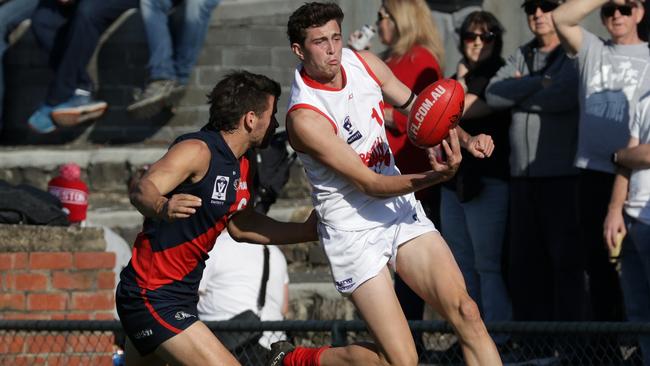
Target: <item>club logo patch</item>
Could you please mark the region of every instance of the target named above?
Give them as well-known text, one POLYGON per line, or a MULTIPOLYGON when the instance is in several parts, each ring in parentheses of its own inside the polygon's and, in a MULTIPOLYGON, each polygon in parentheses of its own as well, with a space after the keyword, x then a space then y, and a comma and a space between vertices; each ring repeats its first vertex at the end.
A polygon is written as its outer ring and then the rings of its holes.
POLYGON ((140 339, 148 337, 152 335, 153 335, 153 333, 152 329, 144 329, 134 334, 134 338, 136 339, 140 339))
POLYGON ((179 321, 182 320, 193 317, 195 318, 196 316, 183 311, 178 311, 175 315, 175 319, 179 321))
POLYGON ((230 177, 218 175, 215 181, 212 196, 212 200, 226 201, 227 188, 229 183, 230 177))
POLYGON ((352 278, 348 278, 341 281, 335 281, 335 285, 338 290, 340 291, 344 291, 349 289, 353 287, 355 284, 354 280, 352 278))
POLYGON ((357 130, 356 131, 350 119, 347 115, 344 120, 343 127, 346 131, 348 135, 346 142, 350 144, 362 138, 362 134, 357 130))

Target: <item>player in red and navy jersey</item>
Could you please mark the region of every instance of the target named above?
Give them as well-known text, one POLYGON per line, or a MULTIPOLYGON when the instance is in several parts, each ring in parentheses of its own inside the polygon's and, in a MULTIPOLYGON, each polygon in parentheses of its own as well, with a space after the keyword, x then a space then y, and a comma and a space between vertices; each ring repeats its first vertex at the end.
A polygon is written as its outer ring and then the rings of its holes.
POLYGON ((315 214, 304 223, 279 223, 248 208, 252 178, 245 152, 251 148, 265 147, 278 124, 275 118, 280 87, 278 83, 264 76, 241 71, 230 74, 217 84, 209 96, 211 105, 209 123, 199 131, 179 137, 164 156, 150 168, 130 193, 131 202, 146 217, 142 231, 137 237, 130 263, 122 272, 116 295, 116 301, 121 323, 127 334, 126 365, 157 365, 174 364, 197 365, 239 365, 237 361, 197 317, 198 287, 208 254, 219 234, 226 228, 235 240, 266 244, 286 244, 317 240, 315 214))

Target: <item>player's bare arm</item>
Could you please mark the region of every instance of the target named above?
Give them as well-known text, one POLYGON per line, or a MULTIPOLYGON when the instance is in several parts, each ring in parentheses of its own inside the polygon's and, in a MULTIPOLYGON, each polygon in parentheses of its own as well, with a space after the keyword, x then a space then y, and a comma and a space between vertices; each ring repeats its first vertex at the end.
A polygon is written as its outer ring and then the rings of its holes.
POLYGON ((447 162, 433 165, 434 170, 417 174, 394 176, 385 176, 374 172, 363 164, 356 152, 334 133, 332 126, 323 116, 311 110, 299 109, 290 113, 287 118, 287 130, 293 147, 297 150, 308 154, 323 164, 347 179, 361 191, 371 196, 380 197, 390 197, 413 192, 436 184, 451 178, 457 169, 461 159, 459 143, 457 138, 451 138, 449 142, 442 142, 448 157, 447 162))
POLYGON ((130 193, 130 201, 145 217, 161 219, 167 221, 189 217, 201 203, 200 198, 187 194, 177 194, 168 199, 164 195, 170 192, 184 181, 189 180, 193 182, 199 181, 206 173, 208 169, 211 155, 208 146, 201 140, 187 140, 174 145, 160 160, 153 164, 136 185, 130 193))
MULTIPOLYGON (((416 98, 410 98, 412 91, 397 78, 384 62, 372 53, 367 51, 362 51, 358 53, 366 62, 377 77, 380 82, 384 98, 389 104, 400 107, 410 101, 406 107, 398 109, 406 115, 408 115, 416 98)), ((494 149, 494 145, 491 136, 483 134, 473 136, 464 131, 459 125, 457 128, 460 145, 477 158, 490 157, 494 149)))
POLYGON ((247 208, 234 214, 229 221, 228 230, 230 234, 236 241, 253 243, 266 245, 271 244, 275 245, 300 243, 319 240, 316 227, 317 221, 317 217, 314 210, 303 223, 297 223, 280 222, 257 212, 250 205, 247 208))

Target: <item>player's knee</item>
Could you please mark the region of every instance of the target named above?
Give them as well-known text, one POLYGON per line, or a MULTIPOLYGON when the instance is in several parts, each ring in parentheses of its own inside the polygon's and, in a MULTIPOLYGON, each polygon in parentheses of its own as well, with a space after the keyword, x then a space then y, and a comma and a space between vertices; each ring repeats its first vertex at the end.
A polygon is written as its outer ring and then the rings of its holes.
POLYGON ((481 321, 480 313, 477 305, 466 293, 453 300, 448 302, 445 307, 445 311, 448 322, 449 321, 457 328, 466 328, 472 324, 481 321))
POLYGON ((460 317, 464 321, 473 322, 480 321, 481 317, 479 309, 475 301, 474 301, 468 296, 460 300, 459 309, 458 307, 460 317))

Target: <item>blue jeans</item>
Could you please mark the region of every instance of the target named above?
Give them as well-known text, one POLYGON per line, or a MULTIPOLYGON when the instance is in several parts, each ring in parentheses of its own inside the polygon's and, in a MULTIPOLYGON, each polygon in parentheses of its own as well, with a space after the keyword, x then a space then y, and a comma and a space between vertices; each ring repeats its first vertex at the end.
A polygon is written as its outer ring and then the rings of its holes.
POLYGON ((101 1, 87 0, 79 0, 72 6, 61 6, 57 0, 42 0, 32 17, 32 30, 38 42, 50 54, 50 65, 55 72, 54 78, 49 85, 45 103, 52 106, 65 102, 74 95, 75 89, 79 88, 92 91, 93 87, 92 82, 86 71, 87 66, 93 54, 103 32, 125 11, 138 6, 138 0, 105 0, 101 1))
MULTIPOLYGON (((621 285, 624 296, 624 301, 628 320, 634 322, 650 322, 650 225, 641 222, 626 215, 626 221, 628 233, 624 241, 621 251, 621 285)), ((650 336, 640 337, 639 341, 643 355, 644 365, 650 366, 650 336)))
POLYGON ((183 13, 178 22, 172 22, 168 19, 172 8, 180 2, 176 0, 141 0, 140 7, 149 45, 149 79, 154 80, 175 80, 182 84, 187 84, 191 72, 203 44, 209 25, 210 17, 215 7, 219 4, 221 0, 186 0, 182 2, 182 8, 177 9, 183 13), (173 29, 170 30, 170 23, 173 29))
POLYGON ((502 253, 508 216, 508 201, 509 191, 508 184, 504 181, 492 178, 481 178, 483 183, 483 189, 477 197, 467 202, 461 203, 458 198, 456 192, 443 186, 441 190, 441 228, 443 236, 449 245, 464 277, 470 296, 479 304, 485 321, 507 321, 512 319, 512 310, 501 269, 502 265, 502 253))
POLYGON ((2 119, 4 91, 4 75, 3 60, 5 52, 9 46, 7 42, 8 35, 12 31, 24 20, 29 18, 38 3, 38 0, 11 0, 0 5, 0 131, 2 128, 2 119))

